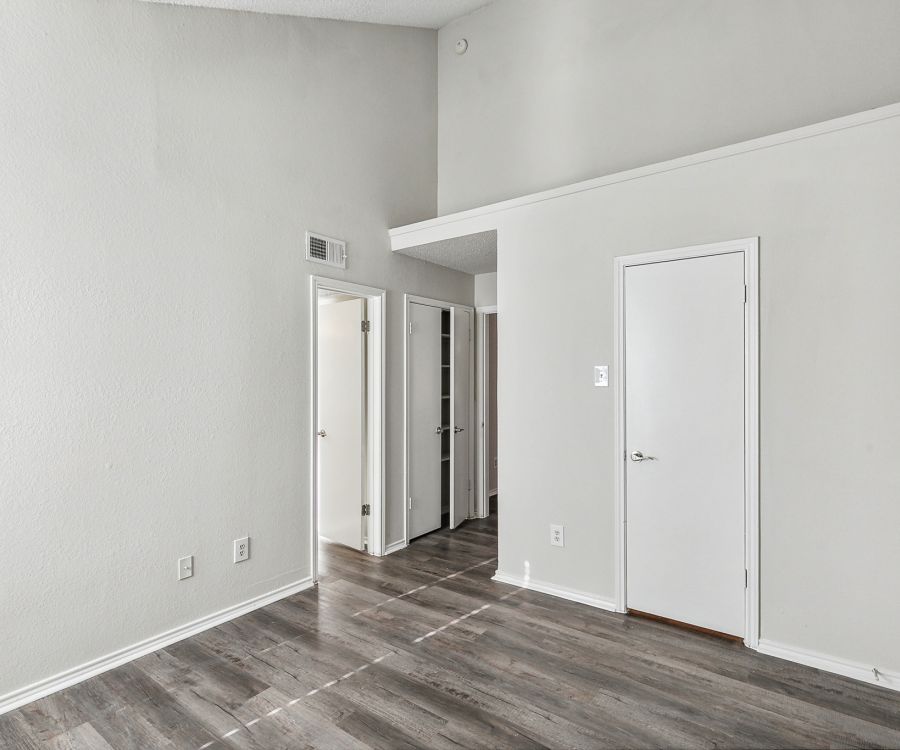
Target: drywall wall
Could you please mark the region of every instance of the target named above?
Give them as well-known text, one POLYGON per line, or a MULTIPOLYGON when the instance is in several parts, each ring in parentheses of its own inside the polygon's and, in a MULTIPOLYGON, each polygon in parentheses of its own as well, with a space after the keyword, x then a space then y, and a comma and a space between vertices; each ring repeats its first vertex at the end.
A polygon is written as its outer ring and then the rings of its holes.
POLYGON ((507 209, 494 216, 498 234, 498 287, 503 303, 499 356, 499 477, 506 509, 499 527, 499 569, 502 574, 536 580, 612 602, 615 594, 614 451, 614 388, 599 389, 592 386, 592 365, 613 362, 613 260, 616 256, 754 236, 760 236, 760 372, 761 638, 897 673, 900 663, 894 624, 900 620, 895 571, 899 570, 900 486, 900 395, 895 382, 900 363, 900 300, 895 289, 900 267, 900 108, 889 119, 507 209), (549 524, 565 525, 565 548, 549 545, 549 524), (555 243, 567 247, 565 264, 548 258, 546 248, 555 243), (553 425, 553 430, 535 430, 533 425, 553 425))
POLYGON ((893 0, 781 0, 772 3, 755 0, 501 0, 447 25, 439 33, 439 212, 443 214, 798 127, 900 100, 900 3, 893 0), (455 42, 464 36, 470 44, 465 56, 455 54, 455 42))
POLYGON ((476 307, 491 307, 497 305, 497 273, 490 273, 478 274, 474 276, 474 297, 476 307))
POLYGON ((0 7, 0 139, 4 151, 0 180, 0 500, 4 522, 4 569, 0 581, 0 696, 133 643, 309 576, 309 274, 316 272, 388 289, 387 450, 388 543, 402 538, 402 291, 473 304, 473 277, 390 253, 385 227, 434 215, 436 174, 436 40, 434 32, 110 0, 6 0, 0 7), (347 239, 351 258, 346 273, 302 261, 306 228, 347 239), (233 566, 231 541, 250 535, 251 560, 233 566), (195 554, 195 576, 177 583, 176 558, 195 554))

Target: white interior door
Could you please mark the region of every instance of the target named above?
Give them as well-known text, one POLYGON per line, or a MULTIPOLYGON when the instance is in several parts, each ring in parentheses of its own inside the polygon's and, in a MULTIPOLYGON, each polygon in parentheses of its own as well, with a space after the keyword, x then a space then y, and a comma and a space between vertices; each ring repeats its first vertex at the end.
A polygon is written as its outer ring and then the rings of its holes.
POLYGON ((736 636, 744 636, 745 553, 744 548, 744 257, 738 253, 629 266, 625 271, 625 293, 626 574, 626 607, 736 636))
POLYGON ((365 301, 360 299, 319 305, 318 312, 318 380, 319 534, 328 540, 358 549, 363 549, 363 525, 362 506, 365 501, 365 337, 361 329, 361 321, 365 320, 365 301))
POLYGON ((410 302, 408 310, 410 324, 408 354, 409 463, 409 538, 441 528, 441 512, 442 380, 442 312, 440 308, 410 302))
POLYGON ((472 492, 471 472, 472 466, 470 451, 472 398, 471 398, 473 370, 470 352, 471 348, 472 312, 464 309, 454 308, 452 312, 451 327, 452 354, 451 361, 452 382, 451 386, 453 425, 453 435, 451 441, 451 478, 450 529, 454 528, 468 518, 472 492))

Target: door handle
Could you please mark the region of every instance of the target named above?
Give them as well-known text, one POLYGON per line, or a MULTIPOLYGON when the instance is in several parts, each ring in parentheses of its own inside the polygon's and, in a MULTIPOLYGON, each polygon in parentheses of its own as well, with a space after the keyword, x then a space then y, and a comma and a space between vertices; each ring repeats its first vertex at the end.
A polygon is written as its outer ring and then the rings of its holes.
POLYGON ((650 456, 646 456, 640 451, 631 451, 630 457, 633 462, 641 462, 645 460, 656 460, 655 457, 650 456))
POLYGON ((454 433, 458 433, 463 432, 465 428, 462 428, 457 426, 455 427, 454 428, 454 433))
POLYGON ((317 432, 317 435, 322 438, 326 437, 327 435, 326 431, 323 429, 322 429, 317 432))
POLYGON ((437 426, 435 429, 435 434, 437 435, 441 435, 443 431, 443 429, 441 426, 437 426))

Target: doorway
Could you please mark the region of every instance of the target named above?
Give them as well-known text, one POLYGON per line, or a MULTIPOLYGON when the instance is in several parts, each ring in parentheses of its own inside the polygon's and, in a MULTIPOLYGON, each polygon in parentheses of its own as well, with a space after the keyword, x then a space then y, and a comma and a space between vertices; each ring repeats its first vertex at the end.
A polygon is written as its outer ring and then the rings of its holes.
POLYGON ((384 555, 384 324, 385 294, 383 290, 320 277, 311 277, 311 364, 312 464, 311 471, 312 565, 315 579, 318 566, 318 548, 320 540, 338 544, 375 555, 384 555))
POLYGON ((405 454, 404 484, 407 503, 405 539, 407 543, 412 539, 445 527, 456 528, 474 514, 474 443, 472 426, 474 422, 474 311, 471 307, 410 295, 405 295, 405 355, 404 378, 405 428, 404 432, 405 454))
POLYGON ((478 382, 476 395, 478 430, 477 462, 478 466, 477 493, 474 513, 475 517, 486 517, 496 512, 499 499, 498 472, 498 420, 497 377, 498 317, 496 306, 477 308, 477 378, 478 382))
POLYGON ((757 239, 744 240, 617 258, 616 362, 619 547, 618 608, 741 639, 754 648, 758 639, 758 518, 757 239))

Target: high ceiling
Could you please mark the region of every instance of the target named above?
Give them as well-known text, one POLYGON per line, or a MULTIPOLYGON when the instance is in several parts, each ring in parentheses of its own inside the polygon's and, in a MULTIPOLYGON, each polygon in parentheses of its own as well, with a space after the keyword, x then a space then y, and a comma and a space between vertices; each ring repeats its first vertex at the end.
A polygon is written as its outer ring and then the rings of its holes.
POLYGON ((436 29, 440 28, 449 22, 488 4, 492 0, 146 0, 158 3, 195 6, 339 20, 436 29))

